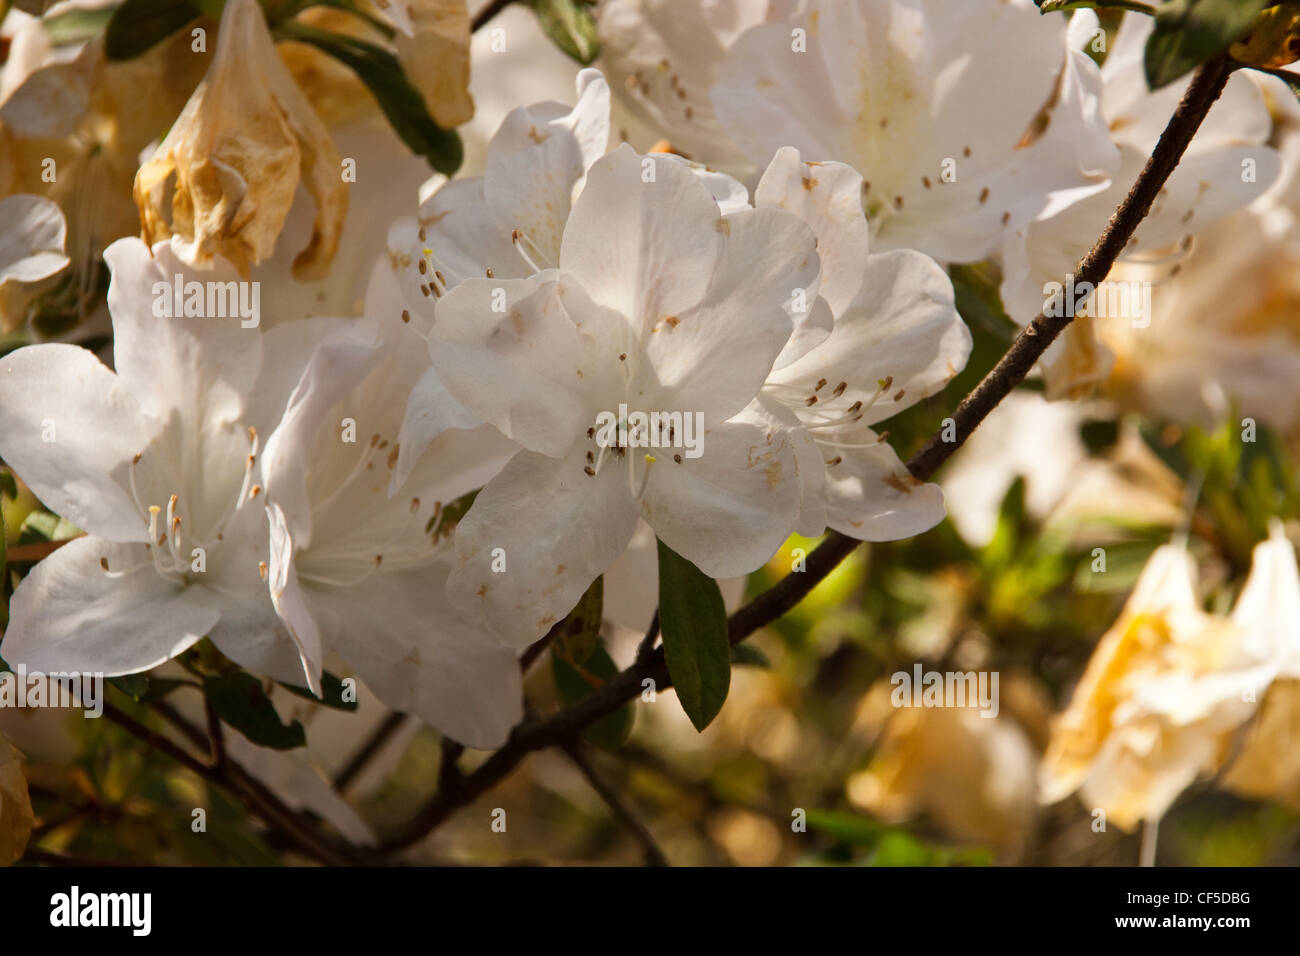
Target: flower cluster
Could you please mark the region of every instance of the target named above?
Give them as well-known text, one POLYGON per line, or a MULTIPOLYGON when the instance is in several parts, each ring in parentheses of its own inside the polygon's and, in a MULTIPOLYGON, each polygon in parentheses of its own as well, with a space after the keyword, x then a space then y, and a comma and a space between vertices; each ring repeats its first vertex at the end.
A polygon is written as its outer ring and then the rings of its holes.
MULTIPOLYGON (((243 672, 327 699, 341 670, 386 705, 473 749, 501 748, 524 718, 526 654, 544 640, 592 689, 605 679, 582 668, 567 641, 634 631, 645 660, 660 629, 697 616, 712 633, 724 699, 731 660, 719 582, 767 569, 793 538, 900 543, 944 523, 949 506, 929 467, 904 460, 923 443, 957 445, 1031 369, 1047 401, 1102 395, 1110 404, 1069 410, 1018 393, 998 415, 1032 404, 1042 429, 990 426, 948 475, 996 506, 1017 471, 1037 471, 1045 513, 1060 502, 1086 454, 1050 430, 1078 434, 1082 416, 1215 424, 1238 410, 1293 433, 1300 416, 1294 286, 1298 107, 1278 76, 1227 70, 1187 150, 1095 283, 1073 276, 1147 166, 1192 78, 1153 78, 1150 53, 1163 24, 1143 15, 1043 14, 1032 0, 745 0, 728 3, 604 0, 551 30, 573 59, 562 100, 509 95, 482 114, 509 77, 470 92, 471 20, 460 0, 282 5, 223 0, 164 35, 131 37, 119 10, 102 33, 68 39, 48 19, 17 10, 0 19, 0 328, 0 462, 64 529, 13 588, 0 649, 6 667, 123 677, 203 656, 213 678, 243 672), (1211 322, 1196 311, 1221 283, 1203 250, 1228 260, 1240 236, 1239 273, 1263 272, 1250 305, 1226 301, 1211 322), (991 368, 1006 388, 967 418, 944 389, 971 364, 970 388, 991 368), (1064 316, 1059 337, 1008 372, 980 344, 1015 351, 1064 316), (661 621, 666 593, 689 611, 661 621)), ((1079 793, 1125 828, 1160 818, 1196 777, 1228 770, 1230 749, 1268 692, 1300 678, 1300 588, 1281 492, 1230 537, 1255 562, 1231 613, 1205 610, 1189 549, 1162 541, 1049 734, 1036 773, 1017 772, 1013 808, 1079 793)), ((905 784, 939 737, 1026 755, 1033 749, 993 703, 983 715, 911 711, 884 734, 879 763, 856 775, 850 798, 882 816, 911 814, 924 801, 905 784)), ((954 505, 955 524, 989 569, 1008 567, 1012 519, 954 505)), ((710 674, 682 671, 665 629, 664 664, 697 728, 710 674)), ((1186 508, 1144 457, 1143 489, 1179 522, 1186 508)), ((507 50, 503 32, 473 38, 489 57, 507 50)), ((1233 766, 1243 788, 1263 785, 1250 762, 1233 766)), ((1235 66, 1266 55, 1238 43, 1235 66)), ((985 607, 1016 603, 992 586, 985 607)))

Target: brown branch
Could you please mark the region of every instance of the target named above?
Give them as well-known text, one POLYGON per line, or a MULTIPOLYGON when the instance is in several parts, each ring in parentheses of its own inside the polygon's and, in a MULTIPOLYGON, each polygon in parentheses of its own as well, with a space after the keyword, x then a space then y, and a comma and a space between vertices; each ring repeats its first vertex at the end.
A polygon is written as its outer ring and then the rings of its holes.
POLYGON ((383 721, 361 745, 335 777, 333 781, 334 790, 343 792, 383 747, 397 730, 404 724, 407 718, 405 714, 393 712, 383 721))
MULTIPOLYGON (((514 729, 504 746, 469 775, 456 775, 454 786, 441 788, 410 821, 394 833, 378 848, 381 853, 396 852, 419 841, 459 808, 467 805, 514 770, 531 751, 573 740, 582 729, 638 696, 646 679, 659 691, 672 686, 660 647, 570 707, 542 720, 528 719, 514 729)), ((1174 170, 1209 110, 1221 94, 1232 68, 1222 55, 1199 68, 1135 184, 1111 218, 1100 238, 1076 269, 1076 282, 1102 282, 1174 170)), ((1040 314, 1021 332, 1006 353, 954 412, 955 441, 944 441, 940 432, 906 463, 913 477, 927 481, 987 416, 1021 382, 1073 316, 1048 317, 1040 314)), ((804 571, 788 575, 773 587, 731 615, 728 622, 730 640, 734 645, 786 613, 834 570, 861 542, 833 531, 808 557, 804 571)))
MULTIPOLYGON (((246 808, 274 828, 288 835, 300 850, 318 862, 329 865, 347 865, 358 861, 360 857, 353 859, 347 851, 334 847, 312 828, 310 823, 301 819, 259 781, 237 764, 227 761, 219 767, 206 764, 176 744, 169 738, 150 729, 111 703, 104 702, 104 715, 137 738, 193 772, 206 781, 230 792, 244 804, 246 808)), ((208 751, 212 743, 204 732, 191 724, 166 704, 159 702, 153 707, 197 747, 208 751)))

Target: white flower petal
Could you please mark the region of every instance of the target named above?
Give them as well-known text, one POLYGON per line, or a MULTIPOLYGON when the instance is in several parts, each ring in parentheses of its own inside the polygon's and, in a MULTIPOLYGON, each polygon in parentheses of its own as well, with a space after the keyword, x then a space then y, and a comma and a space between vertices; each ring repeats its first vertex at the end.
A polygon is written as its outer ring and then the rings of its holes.
POLYGON ((119 541, 145 541, 147 528, 128 490, 127 473, 133 455, 145 448, 151 423, 118 378, 88 350, 72 345, 45 344, 22 347, 0 360, 0 455, 51 510, 92 534, 119 541))
POLYGON ((658 450, 643 499, 642 515, 663 542, 715 579, 748 574, 766 562, 795 527, 800 507, 800 488, 794 448, 787 433, 756 408, 749 408, 733 419, 704 431, 700 458, 683 458, 679 464, 666 450, 658 450))
POLYGON ((21 582, 11 601, 10 619, 0 652, 11 667, 20 664, 41 672, 76 671, 114 676, 140 672, 166 662, 198 641, 217 623, 220 613, 196 599, 191 589, 167 582, 156 571, 144 545, 119 545, 89 536, 73 540, 39 563, 21 582))
POLYGON ((578 449, 568 458, 556 460, 528 451, 519 452, 480 493, 456 530, 457 563, 447 583, 452 600, 471 617, 483 614, 494 633, 508 646, 525 648, 571 611, 590 584, 624 550, 636 526, 638 510, 622 463, 610 459, 594 478, 585 474, 583 453, 578 449))
POLYGON ((491 749, 503 744, 511 729, 523 718, 521 676, 516 653, 496 642, 482 623, 467 618, 451 606, 445 594, 446 565, 435 565, 414 571, 374 576, 357 592, 321 590, 308 593, 308 604, 323 623, 327 643, 341 654, 370 688, 391 708, 416 715, 447 736, 475 749, 491 749))
POLYGON ((772 375, 770 382, 797 387, 813 396, 822 378, 833 388, 840 382, 847 383, 841 403, 861 400, 869 405, 864 420, 868 425, 882 420, 941 390, 965 365, 971 346, 971 335, 955 309, 951 282, 934 261, 918 252, 898 250, 869 257, 862 287, 844 314, 837 316, 831 336, 798 361, 772 375), (892 384, 872 402, 884 380, 892 376, 892 384))

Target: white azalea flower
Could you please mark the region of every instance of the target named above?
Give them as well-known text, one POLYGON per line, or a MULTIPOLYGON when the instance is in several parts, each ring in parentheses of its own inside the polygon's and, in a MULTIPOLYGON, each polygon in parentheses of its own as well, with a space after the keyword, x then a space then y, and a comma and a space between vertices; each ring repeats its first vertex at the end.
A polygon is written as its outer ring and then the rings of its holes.
MULTIPOLYGON (((50 509, 89 533, 60 548, 34 568, 15 591, 3 651, 6 661, 36 670, 77 670, 115 675, 144 671, 177 655, 206 635, 229 657, 255 671, 301 684, 304 660, 319 656, 291 642, 266 599, 266 532, 257 474, 258 425, 273 419, 288 390, 278 383, 280 342, 229 319, 156 317, 154 285, 187 272, 166 241, 149 250, 140 240, 123 239, 104 252, 113 275, 108 301, 113 317, 115 371, 110 371, 89 350, 51 343, 20 348, 0 361, 0 454, 50 509)), ((219 282, 238 278, 226 263, 206 275, 219 282)))
MULTIPOLYGON (((1100 71, 1088 58, 1076 53, 1079 68, 1102 82, 1101 108, 1119 156, 1109 186, 1051 215, 1023 225, 1008 237, 1002 249, 1004 273, 1001 295, 1009 316, 1024 325, 1044 310, 1050 283, 1060 283, 1089 250, 1140 173, 1190 80, 1152 92, 1147 88, 1143 63, 1144 46, 1154 23, 1149 16, 1127 15, 1109 55, 1100 71)), ((1257 86, 1243 73, 1232 76, 1153 206, 1124 250, 1128 261, 1160 254, 1182 243, 1185 251, 1192 235, 1263 196, 1280 171, 1279 153, 1265 145, 1271 125, 1265 101, 1257 86)), ((1113 363, 1113 354, 1097 341, 1097 321, 1089 315, 1077 319, 1049 349, 1043 361, 1049 398, 1068 396, 1107 378, 1113 363)), ((1139 314, 1140 305, 1106 317, 1109 324, 1134 323, 1145 329, 1153 316, 1139 314)), ((1125 275, 1122 266, 1111 279, 1147 281, 1148 275, 1125 275)), ((1075 19, 1095 24, 1095 14, 1083 10, 1075 19)))
POLYGON ((22 321, 31 295, 41 282, 66 268, 70 260, 64 253, 66 241, 66 226, 63 215, 56 203, 43 197, 26 194, 17 194, 0 200, 0 222, 5 222, 5 231, 0 237, 0 327, 10 328, 22 321))
MULTIPOLYGON (((582 70, 577 77, 577 103, 572 109, 551 101, 511 110, 488 145, 485 175, 449 181, 424 204, 417 219, 397 220, 388 235, 389 284, 398 290, 387 294, 404 320, 425 333, 432 326, 437 300, 464 279, 477 277, 524 278, 558 262, 565 223, 591 165, 604 154, 609 138, 609 90, 598 70, 582 70)), ((453 405, 431 368, 414 389, 399 437, 401 450, 393 484, 400 485, 432 436, 447 426, 442 414, 453 405)), ((748 206, 748 196, 744 186, 729 176, 674 155, 660 154, 690 170, 705 183, 724 213, 748 206)))
POLYGON ((718 166, 740 169, 751 167, 749 159, 729 140, 715 114, 709 95, 725 55, 745 30, 765 22, 778 21, 794 9, 791 0, 731 0, 704 3, 663 0, 606 0, 597 10, 602 66, 610 77, 616 97, 635 118, 647 124, 654 134, 666 138, 673 148, 718 166))
POLYGON ((641 515, 661 540, 715 578, 744 574, 763 563, 792 529, 798 507, 798 475, 792 444, 753 401, 793 328, 787 309, 794 290, 814 287, 819 269, 812 233, 797 217, 770 208, 723 215, 706 186, 680 164, 661 156, 640 157, 624 146, 594 164, 564 232, 558 268, 527 279, 474 279, 463 282, 440 300, 429 355, 443 385, 464 407, 525 447, 480 494, 456 532, 457 565, 448 584, 454 599, 468 608, 482 607, 492 628, 509 644, 528 645, 571 609, 592 580, 624 551, 641 515), (597 433, 603 415, 621 415, 680 412, 682 425, 662 441, 683 446, 687 428, 702 424, 695 449, 629 447, 630 440, 597 433))
POLYGON ((955 309, 952 286, 945 272, 928 256, 907 249, 869 255, 870 231, 860 203, 862 177, 843 163, 803 163, 797 150, 786 148, 777 153, 754 193, 758 208, 779 208, 800 215, 816 233, 821 264, 820 297, 834 323, 829 335, 814 321, 797 330, 762 389, 764 406, 778 419, 789 422, 801 457, 800 478, 805 484, 805 510, 800 531, 815 536, 827 526, 862 540, 892 540, 917 534, 937 524, 944 516, 943 494, 937 485, 918 483, 872 426, 942 389, 965 365, 971 348, 971 335, 955 309))
POLYGON ((1096 161, 1105 145, 1103 128, 1091 119, 1064 43, 1065 21, 1041 15, 1029 0, 833 0, 814 0, 803 13, 746 31, 730 48, 711 94, 718 121, 751 160, 762 167, 781 146, 794 146, 808 159, 845 161, 864 177, 863 200, 878 249, 914 248, 944 261, 975 261, 996 250, 1005 231, 1023 226, 1052 206, 1056 192, 1098 188, 1096 161), (1051 118, 1044 133, 1031 129, 1043 116, 1051 118))
POLYGON ((596 70, 583 70, 577 77, 577 104, 571 108, 551 100, 511 110, 489 143, 484 175, 450 180, 422 205, 418 218, 395 222, 389 236, 389 255, 402 278, 413 308, 429 310, 432 300, 463 279, 475 277, 521 278, 555 264, 572 201, 588 168, 606 151, 609 135, 609 91, 603 78, 596 70))
POLYGON ((350 322, 315 346, 263 456, 270 522, 269 578, 272 598, 281 620, 304 646, 337 651, 389 707, 416 714, 453 738, 478 748, 498 747, 522 716, 520 673, 515 655, 488 636, 484 625, 449 606, 445 586, 451 553, 450 532, 439 524, 444 504, 484 484, 516 448, 492 428, 449 427, 433 437, 407 477, 401 496, 389 497, 390 475, 397 459, 396 440, 407 394, 426 367, 420 338, 397 318, 391 305, 372 301, 368 310, 379 318, 350 322))

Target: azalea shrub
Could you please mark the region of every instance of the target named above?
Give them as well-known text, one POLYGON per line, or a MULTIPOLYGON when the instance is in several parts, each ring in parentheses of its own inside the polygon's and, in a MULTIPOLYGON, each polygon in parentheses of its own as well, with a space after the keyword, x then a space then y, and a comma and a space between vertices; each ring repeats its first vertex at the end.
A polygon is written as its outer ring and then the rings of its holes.
POLYGON ((700 0, 330 0, 11 0, 0 17, 0 862, 154 864, 594 863, 959 865, 1282 864, 1300 855, 1300 573, 1300 67, 1300 2, 1256 0, 700 0))

